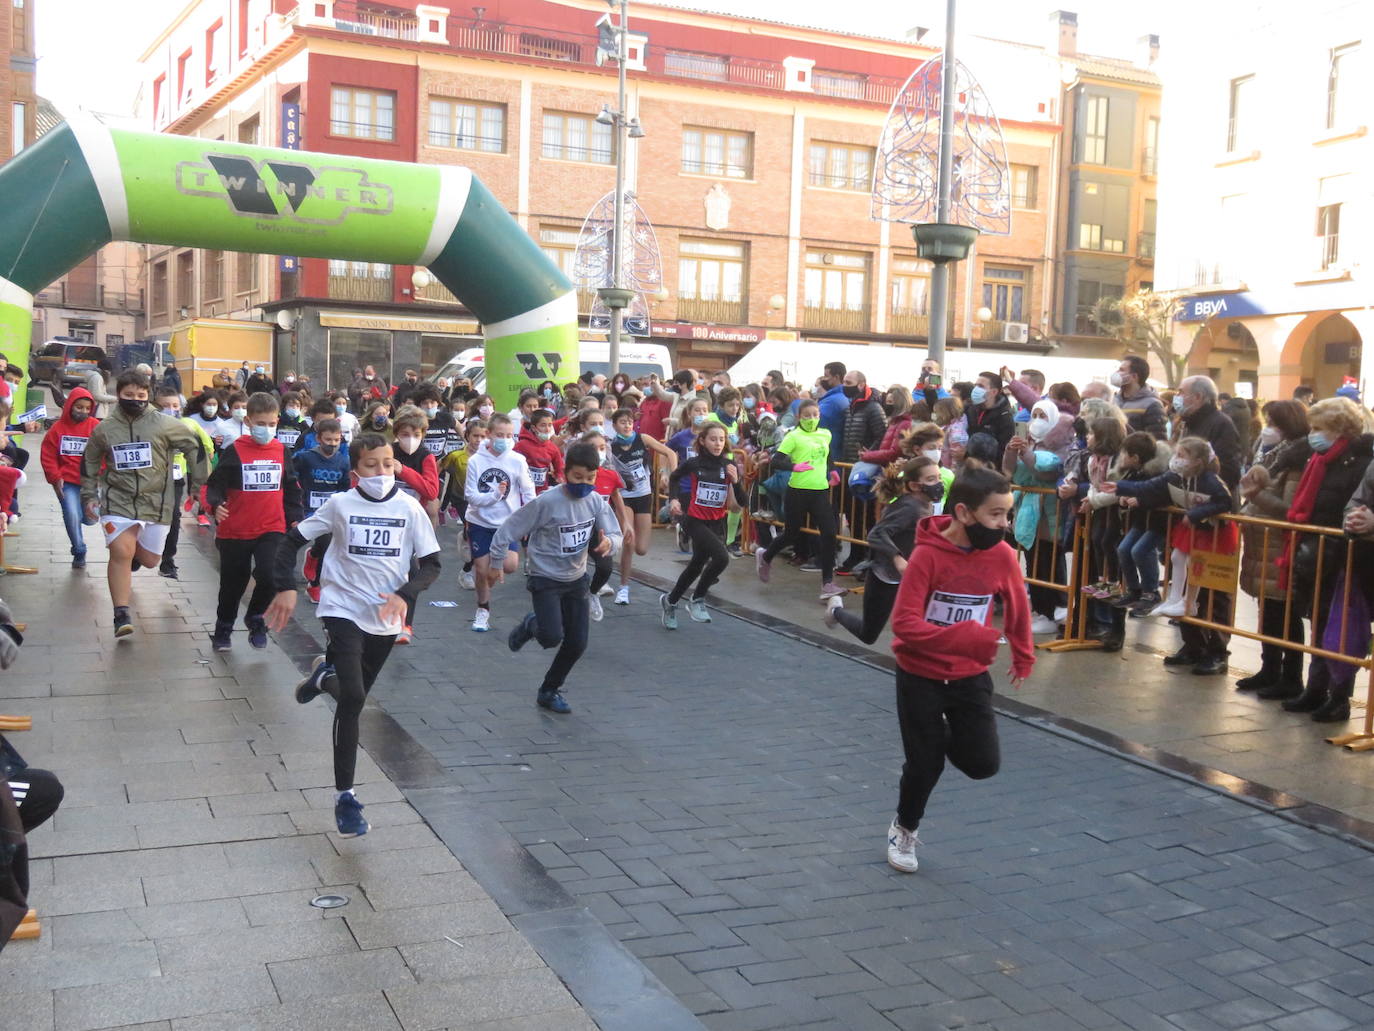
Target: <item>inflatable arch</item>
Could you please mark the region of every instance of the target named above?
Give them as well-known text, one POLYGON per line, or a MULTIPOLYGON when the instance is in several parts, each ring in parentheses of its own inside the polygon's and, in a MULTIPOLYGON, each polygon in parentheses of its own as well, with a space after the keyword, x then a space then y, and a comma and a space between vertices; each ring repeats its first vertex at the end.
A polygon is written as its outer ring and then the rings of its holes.
POLYGON ((0 354, 26 368, 30 349, 33 295, 111 240, 238 251, 424 266, 474 313, 484 330, 488 390, 502 410, 515 404, 519 390, 542 380, 574 378, 578 367, 577 301, 570 283, 468 168, 411 164, 128 131, 92 119, 63 123, 0 168, 0 354))

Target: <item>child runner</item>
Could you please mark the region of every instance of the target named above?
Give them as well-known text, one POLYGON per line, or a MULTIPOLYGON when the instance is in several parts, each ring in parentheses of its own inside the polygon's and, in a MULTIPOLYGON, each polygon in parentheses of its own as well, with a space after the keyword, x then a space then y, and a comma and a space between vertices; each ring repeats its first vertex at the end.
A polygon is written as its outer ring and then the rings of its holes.
POLYGON ((277 428, 277 439, 281 441, 290 455, 299 448, 309 428, 304 419, 302 395, 293 391, 289 391, 282 396, 280 417, 277 428))
POLYGON ((887 832, 887 860, 895 869, 909 873, 917 871, 917 829, 947 760, 972 779, 990 778, 999 770, 1000 758, 996 724, 991 702, 993 683, 989 671, 1003 633, 1012 648, 1011 683, 1017 689, 1033 670, 1034 658, 1028 602, 1017 553, 1004 541, 1012 509, 1011 484, 998 472, 976 469, 956 478, 946 501, 946 515, 925 517, 917 527, 917 543, 899 588, 892 616, 896 662, 896 705, 905 759, 901 776, 897 812, 887 832), (1004 606, 1003 631, 991 625, 994 598, 1000 595, 1004 606))
POLYGON ((351 447, 352 471, 357 477, 357 488, 334 496, 320 510, 288 532, 277 552, 274 580, 278 593, 266 613, 268 627, 279 632, 290 620, 296 604, 295 559, 300 546, 325 534, 333 537, 323 565, 322 595, 318 610, 327 634, 327 653, 316 658, 311 673, 296 688, 295 699, 304 705, 323 691, 336 699, 333 733, 336 826, 343 837, 366 834, 370 827, 353 792, 359 715, 401 629, 407 606, 440 574, 439 547, 432 524, 415 499, 398 489, 392 447, 379 434, 361 433, 351 447))
MULTIPOLYGON (((424 436, 428 428, 427 419, 417 406, 405 405, 400 408, 394 421, 395 439, 393 447, 396 464, 396 473, 401 490, 416 498, 437 527, 439 476, 437 463, 433 455, 423 447, 424 436)), ((404 628, 395 642, 399 645, 409 645, 413 639, 414 606, 409 603, 404 628)))
POLYGON ((617 605, 628 605, 630 600, 629 580, 635 553, 644 557, 649 551, 654 493, 654 456, 662 456, 670 473, 678 465, 678 454, 655 438, 635 430, 635 412, 623 408, 614 412, 611 419, 615 434, 611 441, 610 452, 614 468, 622 477, 626 486, 621 495, 633 518, 633 533, 625 536, 627 546, 622 549, 620 565, 620 585, 615 598, 617 605), (632 538, 633 548, 628 546, 632 538))
POLYGON ((95 521, 84 514, 81 502, 81 473, 82 459, 89 437, 99 423, 93 416, 95 403, 91 394, 83 388, 77 387, 68 394, 60 417, 44 436, 40 451, 40 460, 45 477, 56 493, 71 547, 71 569, 85 569, 87 549, 82 530, 82 525, 94 525, 95 521))
POLYGON ((820 407, 815 400, 806 400, 798 407, 799 425, 779 443, 771 461, 771 469, 790 472, 785 503, 785 528, 783 533, 775 536, 766 549, 756 551, 756 567, 760 581, 768 583, 771 571, 771 561, 786 544, 802 545, 802 526, 808 514, 819 533, 819 552, 817 558, 822 580, 820 599, 824 601, 843 594, 846 589, 833 582, 836 535, 835 512, 830 500, 830 487, 839 483, 839 473, 829 465, 831 431, 819 428, 820 407))
MULTIPOLYGON (((159 567, 159 575, 171 579, 179 579, 179 572, 175 561, 180 538, 182 505, 185 496, 186 462, 182 455, 176 453, 173 457, 174 509, 159 567)), ((174 385, 162 384, 155 390, 155 405, 163 415, 179 420, 198 434, 207 455, 215 454, 213 442, 198 420, 182 417, 181 396, 174 385)))
MULTIPOLYGON (((222 452, 241 436, 248 435, 247 405, 248 395, 242 391, 235 391, 228 396, 228 418, 221 418, 218 448, 222 452)), ((226 414, 221 410, 222 417, 226 414)))
MULTIPOLYGON (((513 450, 514 436, 512 421, 506 415, 494 414, 488 422, 487 440, 469 460, 465 478, 465 496, 468 504, 467 529, 473 557, 477 606, 470 629, 483 633, 490 629, 490 603, 492 582, 487 575, 491 565, 489 555, 492 539, 503 522, 536 496, 525 458, 513 450)), ((503 555, 504 572, 512 573, 518 566, 518 540, 503 555)))
POLYGON ((300 490, 288 449, 277 437, 278 407, 275 396, 262 392, 252 394, 246 405, 247 435, 238 438, 220 452, 220 459, 207 484, 207 498, 217 517, 216 544, 220 554, 220 583, 216 623, 210 642, 217 653, 230 651, 232 631, 251 570, 255 583, 245 618, 251 646, 260 649, 267 648, 266 626, 263 617, 275 593, 272 569, 278 547, 288 527, 299 522, 302 516, 300 490))
POLYGON ((597 534, 600 538, 591 551, 600 556, 609 556, 621 543, 621 530, 605 499, 594 491, 599 465, 599 453, 592 443, 583 442, 570 447, 565 464, 566 484, 547 491, 509 517, 495 533, 490 546, 491 564, 485 578, 492 584, 503 581, 508 548, 523 537, 528 539, 529 574, 526 581, 534 609, 512 628, 507 640, 511 651, 517 651, 533 637, 544 649, 559 647, 535 696, 539 706, 563 715, 572 709, 560 691, 569 673, 586 648, 589 632, 589 581, 586 569, 587 550, 597 534))
MULTIPOLYGON (((302 505, 306 518, 314 515, 335 494, 350 489, 350 468, 348 452, 342 446, 342 428, 338 420, 332 417, 332 404, 329 408, 330 415, 314 423, 311 436, 315 442, 312 446, 295 452, 293 463, 302 495, 302 505)), ((307 595, 313 603, 319 603, 321 595, 320 580, 322 562, 331 539, 327 533, 313 540, 304 565, 304 576, 307 582, 307 595)))
POLYGON ((932 514, 933 505, 942 502, 944 491, 940 467, 936 461, 924 456, 889 466, 875 486, 882 514, 867 535, 870 552, 870 576, 865 579, 862 601, 862 617, 844 610, 842 596, 829 599, 824 619, 827 626, 840 625, 864 643, 874 644, 889 620, 901 581, 915 544, 917 522, 932 514))
MULTIPOLYGON (((597 431, 584 436, 582 443, 589 444, 597 449, 600 465, 597 471, 594 487, 596 492, 607 500, 620 528, 622 537, 621 555, 631 549, 635 534, 630 512, 622 498, 625 482, 620 473, 614 468, 605 436, 597 431)), ((594 570, 591 581, 590 616, 593 621, 600 622, 604 617, 604 611, 597 594, 611 578, 615 565, 612 553, 599 551, 600 533, 594 534, 588 550, 593 554, 594 570)))
MULTIPOLYGON (((696 443, 698 435, 707 422, 709 411, 709 404, 704 398, 693 398, 683 409, 683 425, 667 440, 667 446, 677 455, 679 467, 697 454, 696 443)), ((680 552, 689 553, 691 549, 689 540, 682 522, 679 518, 676 528, 677 545, 680 552)), ((686 499, 691 483, 680 481, 681 485, 680 490, 682 497, 686 499)))
POLYGON ((340 391, 333 391, 328 394, 328 398, 333 404, 334 417, 340 422, 345 446, 350 444, 354 436, 361 431, 358 418, 349 412, 347 395, 340 391))
POLYGON ((732 495, 736 504, 742 504, 744 499, 738 481, 738 471, 727 448, 727 431, 720 423, 710 422, 701 429, 696 444, 696 455, 674 469, 669 478, 670 493, 675 492, 683 480, 687 483, 689 500, 685 513, 680 499, 675 496, 671 503, 672 515, 681 518, 681 525, 691 543, 692 557, 670 593, 660 595, 663 626, 671 631, 677 628, 676 605, 695 580, 696 587, 688 607, 690 618, 697 622, 712 622, 705 603, 705 596, 730 562, 725 543, 726 518, 732 495))
POLYGON ((466 472, 469 461, 484 441, 486 434, 486 423, 474 417, 464 423, 464 446, 450 453, 441 465, 442 477, 448 484, 448 493, 443 505, 460 524, 461 544, 464 557, 464 564, 459 578, 461 587, 468 590, 475 590, 475 581, 472 571, 471 543, 468 534, 466 520, 467 503, 465 498, 466 472))
POLYGON ((542 493, 562 480, 564 460, 561 450, 554 439, 553 412, 546 409, 537 409, 525 417, 525 424, 520 431, 515 450, 524 457, 529 469, 529 474, 537 495, 542 493))
POLYGON ((132 370, 121 374, 116 383, 117 409, 91 433, 83 458, 81 497, 87 518, 100 519, 109 551, 107 577, 114 610, 115 638, 124 638, 135 631, 129 611, 132 570, 159 564, 171 520, 177 517, 173 504, 172 455, 180 454, 186 457, 188 490, 197 491, 207 476, 207 457, 198 434, 178 420, 172 420, 148 408, 149 385, 147 376, 132 370))

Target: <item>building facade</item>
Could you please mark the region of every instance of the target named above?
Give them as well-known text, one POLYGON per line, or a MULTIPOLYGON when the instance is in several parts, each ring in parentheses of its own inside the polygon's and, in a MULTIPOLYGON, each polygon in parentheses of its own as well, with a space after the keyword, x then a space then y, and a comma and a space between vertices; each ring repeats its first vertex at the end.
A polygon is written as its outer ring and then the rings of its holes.
POLYGON ((36 0, 10 0, 0 11, 0 164, 35 140, 38 110, 35 79, 36 61, 34 42, 34 7, 36 0))
POLYGON ((1368 246, 1373 186, 1368 131, 1374 112, 1368 87, 1374 10, 1355 0, 1322 0, 1302 5, 1265 0, 1240 20, 1199 4, 1194 31, 1166 54, 1163 73, 1169 85, 1161 146, 1159 287, 1178 292, 1182 306, 1174 337, 1176 353, 1188 355, 1190 368, 1216 377, 1222 389, 1266 399, 1287 398, 1300 383, 1313 386, 1319 396, 1331 396, 1347 377, 1374 387, 1374 365, 1362 339, 1374 333, 1369 304, 1374 285, 1363 263, 1368 246), (1219 51, 1212 43, 1224 31, 1229 44, 1219 51))

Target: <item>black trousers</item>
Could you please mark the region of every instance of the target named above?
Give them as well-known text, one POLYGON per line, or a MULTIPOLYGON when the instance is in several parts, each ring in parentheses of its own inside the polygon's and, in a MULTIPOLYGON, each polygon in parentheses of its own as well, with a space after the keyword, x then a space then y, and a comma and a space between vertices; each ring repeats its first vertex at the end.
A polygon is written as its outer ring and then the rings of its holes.
POLYGON ((706 520, 684 514, 682 518, 682 525, 692 546, 692 557, 668 596, 671 603, 677 604, 695 580, 696 586, 692 596, 694 600, 703 599, 728 566, 730 559, 725 543, 726 518, 706 520))
POLYGON ((333 729, 333 754, 336 792, 354 787, 359 719, 365 701, 395 643, 395 635, 371 635, 346 618, 322 616, 328 638, 326 662, 334 668, 334 675, 325 679, 323 689, 337 701, 333 729))
POLYGON ((220 539, 216 542, 220 555, 220 586, 216 622, 231 627, 236 620, 239 606, 251 575, 256 584, 249 600, 245 622, 250 625, 262 617, 276 592, 272 582, 273 567, 278 546, 285 536, 280 533, 268 533, 252 539, 240 540, 220 539))
MULTIPOLYGON (((1261 610, 1260 632, 1264 635, 1279 638, 1298 644, 1304 643, 1303 607, 1295 597, 1291 606, 1287 606, 1282 598, 1266 597, 1261 610), (1287 623, 1285 627, 1285 609, 1289 609, 1287 623)), ((1296 683, 1302 681, 1303 653, 1296 649, 1285 648, 1276 644, 1261 642, 1262 670, 1279 677, 1286 682, 1296 683)))
POLYGON ((182 506, 185 493, 186 480, 174 480, 174 500, 171 523, 164 547, 160 567, 164 571, 170 571, 176 568, 175 561, 179 540, 183 513, 182 506))
POLYGON ((862 601, 862 615, 843 609, 837 610, 835 614, 837 621, 855 637, 867 644, 874 644, 888 623, 900 584, 888 584, 870 571, 864 582, 862 601))
POLYGON ((64 797, 64 788, 56 776, 50 771, 26 767, 12 775, 8 782, 19 812, 23 829, 26 833, 42 825, 56 812, 64 797))
POLYGON ((926 804, 948 761, 972 779, 986 779, 996 774, 1000 766, 1000 747, 991 700, 994 683, 987 672, 971 678, 949 681, 927 679, 898 669, 896 676, 896 704, 905 758, 900 782, 897 821, 904 829, 916 831, 925 812, 926 804))
POLYGON ((821 571, 823 584, 833 580, 836 526, 836 517, 829 490, 808 490, 789 486, 786 493, 785 510, 785 528, 783 534, 775 537, 764 552, 766 561, 771 561, 788 542, 799 548, 806 537, 801 530, 808 514, 819 534, 815 556, 821 571))
MULTIPOLYGON (((1219 658, 1227 655, 1229 636, 1217 631, 1200 627, 1185 622, 1180 624, 1180 629, 1183 645, 1203 658, 1219 658)), ((1229 625, 1231 621, 1233 598, 1230 594, 1205 588, 1198 590, 1196 614, 1198 618, 1221 624, 1229 625)))
POLYGON ((527 578, 527 587, 532 597, 533 612, 525 618, 534 620, 531 628, 541 648, 559 648, 540 686, 540 693, 551 693, 560 689, 574 665, 585 651, 589 637, 590 607, 589 578, 585 575, 577 580, 565 582, 532 575, 527 578))
POLYGON ((615 562, 611 554, 602 555, 596 554, 593 549, 599 546, 602 536, 600 529, 595 529, 589 542, 588 549, 588 555, 593 567, 593 571, 590 586, 590 593, 595 594, 608 583, 613 573, 615 562))

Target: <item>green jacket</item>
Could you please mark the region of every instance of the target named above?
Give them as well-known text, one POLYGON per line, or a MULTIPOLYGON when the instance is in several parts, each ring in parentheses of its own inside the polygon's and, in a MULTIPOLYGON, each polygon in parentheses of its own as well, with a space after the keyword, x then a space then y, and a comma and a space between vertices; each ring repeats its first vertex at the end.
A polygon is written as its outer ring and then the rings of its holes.
POLYGON ((171 418, 150 407, 132 422, 118 407, 91 433, 83 460, 81 494, 83 504, 95 504, 100 513, 167 525, 175 518, 172 470, 174 456, 181 455, 187 460, 187 492, 197 490, 208 476, 207 454, 199 434, 180 420, 171 418))

